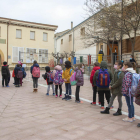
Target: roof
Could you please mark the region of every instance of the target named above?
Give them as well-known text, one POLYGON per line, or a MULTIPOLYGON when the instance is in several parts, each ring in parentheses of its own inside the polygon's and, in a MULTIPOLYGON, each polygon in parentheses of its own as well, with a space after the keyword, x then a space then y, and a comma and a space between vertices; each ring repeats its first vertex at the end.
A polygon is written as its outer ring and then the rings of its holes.
POLYGON ((33 28, 34 27, 38 28, 36 27, 40 28, 39 27, 45 28, 48 29, 46 28, 50 29, 55 30, 59 27, 57 25, 53 25, 40 23, 25 21, 21 20, 13 19, 8 18, 0 17, 0 22, 3 23, 7 23, 17 25, 31 27, 33 28))
POLYGON ((89 20, 92 16, 88 18, 76 26, 71 29, 60 36, 56 39, 56 40, 62 37, 70 32, 76 28, 84 23, 89 20))

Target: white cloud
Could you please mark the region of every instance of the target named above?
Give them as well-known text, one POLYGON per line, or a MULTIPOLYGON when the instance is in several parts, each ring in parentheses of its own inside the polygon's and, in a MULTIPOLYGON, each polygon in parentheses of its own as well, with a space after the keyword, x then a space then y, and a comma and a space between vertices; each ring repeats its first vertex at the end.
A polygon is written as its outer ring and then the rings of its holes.
POLYGON ((70 26, 71 21, 73 21, 75 26, 84 20, 83 15, 84 11, 83 9, 84 1, 86 0, 2 0, 0 6, 0 17, 4 17, 22 20, 30 21, 34 22, 43 23, 49 24, 58 25, 59 27, 57 31, 62 31, 67 29, 70 28, 71 24, 70 26))

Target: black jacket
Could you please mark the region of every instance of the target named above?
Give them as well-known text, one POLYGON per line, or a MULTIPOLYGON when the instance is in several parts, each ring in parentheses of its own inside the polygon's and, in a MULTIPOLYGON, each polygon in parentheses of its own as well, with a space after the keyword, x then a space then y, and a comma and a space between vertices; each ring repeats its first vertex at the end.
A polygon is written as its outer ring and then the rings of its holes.
POLYGON ((21 68, 19 67, 15 67, 14 71, 15 75, 16 78, 17 75, 19 70, 20 72, 21 68))
POLYGON ((7 66, 2 66, 1 71, 2 76, 6 76, 9 77, 10 73, 9 74, 9 70, 7 66))

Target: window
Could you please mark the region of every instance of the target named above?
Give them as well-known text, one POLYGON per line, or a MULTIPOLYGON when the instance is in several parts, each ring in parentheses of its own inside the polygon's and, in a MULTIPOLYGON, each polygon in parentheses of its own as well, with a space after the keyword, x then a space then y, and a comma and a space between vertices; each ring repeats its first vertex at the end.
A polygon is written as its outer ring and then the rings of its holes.
POLYGON ((84 36, 85 34, 85 27, 81 28, 81 35, 84 36))
POLYGON ((36 49, 31 48, 27 48, 26 59, 26 63, 33 63, 34 60, 38 61, 38 55, 36 55, 36 49))
POLYGON ((47 33, 43 33, 43 41, 47 41, 48 34, 47 33))
POLYGON ((72 41, 72 35, 69 35, 69 42, 72 41))
POLYGON ((24 48, 20 47, 13 47, 12 54, 12 62, 17 63, 19 61, 24 62, 24 48))
POLYGON ((48 63, 48 50, 46 49, 39 49, 39 63, 48 63))
POLYGON ((30 38, 31 40, 35 40, 35 32, 34 31, 30 31, 30 38))
POLYGON ((20 29, 16 29, 16 37, 17 39, 21 39, 21 30, 20 29))
POLYGON ((63 44, 63 39, 61 39, 61 44, 63 44))

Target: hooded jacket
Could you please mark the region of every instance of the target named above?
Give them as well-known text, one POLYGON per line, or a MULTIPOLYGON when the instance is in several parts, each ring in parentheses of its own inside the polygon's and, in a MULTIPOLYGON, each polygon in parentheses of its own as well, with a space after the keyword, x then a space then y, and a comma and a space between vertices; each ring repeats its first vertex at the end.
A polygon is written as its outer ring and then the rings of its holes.
POLYGON ((76 75, 75 79, 76 77, 77 82, 76 86, 83 86, 84 84, 84 80, 83 73, 81 69, 80 70, 77 68, 75 68, 76 75))
POLYGON ((132 81, 132 74, 137 72, 132 68, 127 68, 125 72, 124 71, 125 74, 123 79, 122 88, 122 94, 125 95, 129 96, 129 88, 131 87, 132 81))
POLYGON ((72 68, 67 68, 63 71, 62 78, 62 79, 66 79, 67 81, 64 83, 70 83, 70 77, 72 76, 73 72, 72 68))
POLYGON ((53 83, 54 82, 49 82, 49 77, 47 73, 51 73, 50 68, 49 66, 46 66, 45 69, 46 70, 45 77, 47 84, 48 85, 52 85, 53 83))
POLYGON ((122 88, 122 84, 124 76, 124 72, 121 70, 115 70, 114 74, 114 78, 113 79, 115 80, 113 80, 111 88, 112 94, 116 95, 120 95, 121 97, 122 93, 121 92, 122 88))
MULTIPOLYGON (((93 81, 94 85, 96 85, 96 81, 98 78, 99 71, 98 69, 95 73, 94 78, 93 76, 93 81)), ((102 61, 101 64, 100 69, 107 69, 107 63, 104 61, 102 61)), ((107 72, 108 71, 110 78, 110 86, 112 84, 113 80, 113 76, 110 70, 108 68, 107 72)), ((98 92, 99 91, 110 90, 108 86, 108 88, 101 88, 97 87, 98 92)))
MULTIPOLYGON (((100 68, 99 66, 95 66, 93 69, 91 73, 91 76, 90 76, 90 82, 92 84, 92 86, 94 86, 93 84, 93 78, 96 71, 99 70, 100 68)), ((96 85, 95 86, 96 86, 96 85)))
MULTIPOLYGON (((37 63, 35 64, 32 66, 31 66, 30 71, 31 75, 34 67, 39 67, 39 65, 37 63)), ((31 78, 37 78, 35 77, 31 76, 33 77, 31 78)))
POLYGON ((1 71, 2 76, 7 76, 8 78, 10 74, 9 71, 8 66, 7 65, 3 65, 5 66, 2 66, 1 71))

